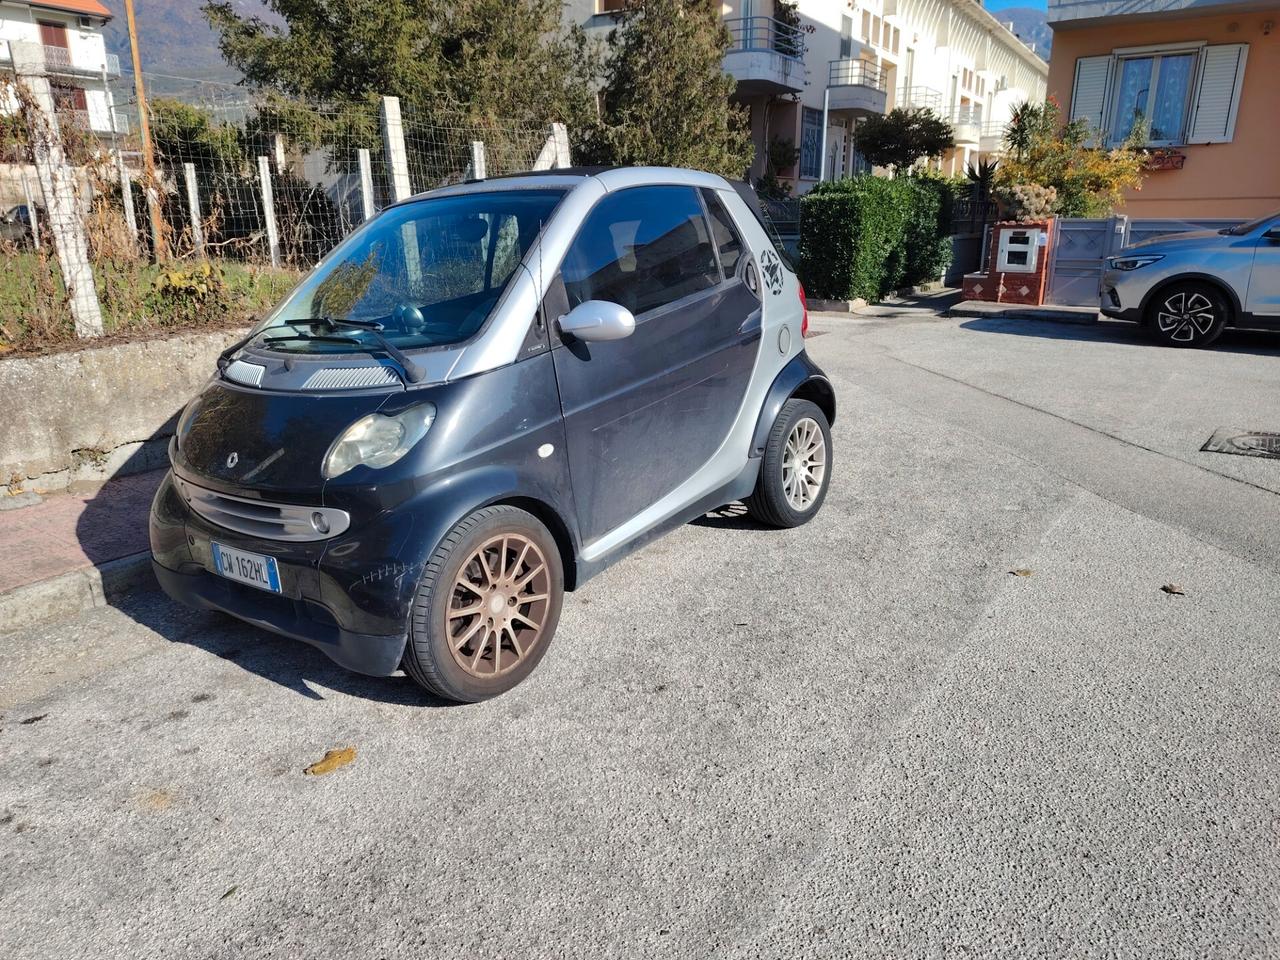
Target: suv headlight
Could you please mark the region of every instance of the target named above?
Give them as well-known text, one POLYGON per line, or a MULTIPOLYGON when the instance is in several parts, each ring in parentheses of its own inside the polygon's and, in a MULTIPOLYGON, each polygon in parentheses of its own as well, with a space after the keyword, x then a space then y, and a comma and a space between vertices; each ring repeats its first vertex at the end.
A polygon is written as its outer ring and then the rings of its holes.
POLYGON ((1130 256, 1121 256, 1110 258, 1109 263, 1111 268, 1122 271, 1132 271, 1149 265, 1163 259, 1163 255, 1134 255, 1130 256))
POLYGON ((436 409, 432 403, 424 403, 392 416, 372 413, 354 422, 334 441, 324 459, 322 472, 325 479, 333 479, 362 464, 374 468, 382 468, 397 462, 423 437, 435 419, 436 409))

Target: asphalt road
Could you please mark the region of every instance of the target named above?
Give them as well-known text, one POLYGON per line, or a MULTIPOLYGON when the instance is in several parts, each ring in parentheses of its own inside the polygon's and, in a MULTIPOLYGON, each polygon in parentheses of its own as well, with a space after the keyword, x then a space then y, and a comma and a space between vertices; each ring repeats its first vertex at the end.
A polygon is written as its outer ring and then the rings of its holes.
POLYGON ((1280 338, 1229 336, 1211 353, 1164 350, 1128 327, 939 319, 926 311, 886 310, 860 319, 817 317, 810 348, 839 389, 834 486, 818 521, 792 532, 761 531, 733 515, 706 518, 661 540, 570 597, 552 650, 528 683, 490 704, 449 708, 426 700, 407 679, 369 680, 344 673, 307 648, 152 596, 0 639, 0 957, 19 958, 264 957, 999 957, 1280 957, 1280 462, 1199 452, 1216 427, 1280 431, 1280 338), (355 746, 356 761, 322 778, 302 773, 328 749, 355 746))

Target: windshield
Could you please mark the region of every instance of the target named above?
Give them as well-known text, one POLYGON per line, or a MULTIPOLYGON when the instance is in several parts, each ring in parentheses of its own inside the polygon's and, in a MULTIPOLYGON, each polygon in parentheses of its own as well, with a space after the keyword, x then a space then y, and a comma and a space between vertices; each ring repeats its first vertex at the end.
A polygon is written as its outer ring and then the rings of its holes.
POLYGON ((1273 213, 1263 217, 1223 230, 1224 234, 1236 236, 1244 235, 1260 227, 1269 221, 1279 216, 1280 213, 1273 213))
POLYGON ((465 342, 483 326, 510 279, 564 192, 555 189, 483 192, 425 200, 391 208, 354 233, 325 260, 255 332, 255 340, 285 352, 338 353, 377 348, 381 338, 403 351, 465 342), (380 336, 356 327, 358 323, 380 329, 380 336), (341 336, 331 336, 337 324, 341 336))

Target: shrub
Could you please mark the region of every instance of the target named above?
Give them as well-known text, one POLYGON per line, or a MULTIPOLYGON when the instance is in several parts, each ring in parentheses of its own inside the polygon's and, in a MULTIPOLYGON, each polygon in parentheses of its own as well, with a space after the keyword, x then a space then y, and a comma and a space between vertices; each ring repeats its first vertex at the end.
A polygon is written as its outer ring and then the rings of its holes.
POLYGON ((951 181, 936 177, 905 177, 892 180, 871 175, 819 184, 802 199, 801 232, 799 246, 801 279, 809 293, 818 298, 877 300, 899 287, 938 279, 950 262, 949 224, 955 188, 951 181))
POLYGON ((995 197, 1000 207, 1002 218, 1024 222, 1030 222, 1043 220, 1053 215, 1057 198, 1057 189, 1051 186, 1046 187, 1033 183, 1011 185, 1003 184, 996 188, 995 197))

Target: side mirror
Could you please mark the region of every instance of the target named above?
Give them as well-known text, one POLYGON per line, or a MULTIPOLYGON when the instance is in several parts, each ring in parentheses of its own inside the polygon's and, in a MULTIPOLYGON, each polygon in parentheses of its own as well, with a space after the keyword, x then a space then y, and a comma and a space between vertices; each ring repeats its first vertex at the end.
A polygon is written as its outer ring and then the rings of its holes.
POLYGON ((559 326, 562 333, 586 342, 620 340, 631 335, 635 328, 635 320, 632 312, 619 304, 600 300, 590 300, 580 304, 565 315, 559 318, 559 326))

